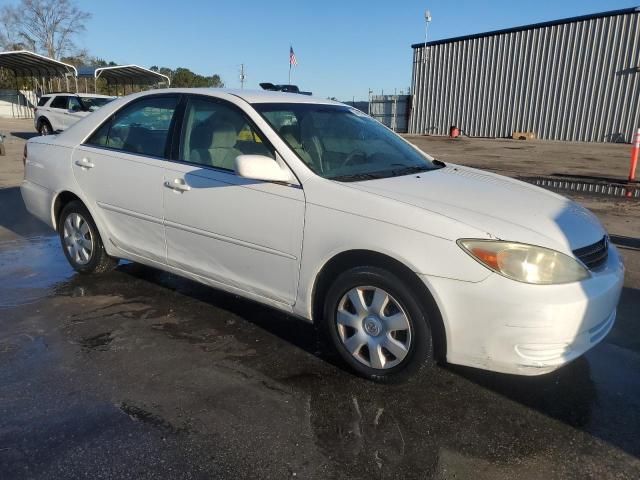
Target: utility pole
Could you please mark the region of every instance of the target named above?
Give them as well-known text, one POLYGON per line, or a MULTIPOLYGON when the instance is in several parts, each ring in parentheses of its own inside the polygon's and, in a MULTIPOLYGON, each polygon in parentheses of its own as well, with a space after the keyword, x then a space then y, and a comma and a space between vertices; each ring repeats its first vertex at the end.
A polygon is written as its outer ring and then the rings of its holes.
POLYGON ((423 61, 426 65, 427 54, 426 56, 427 51, 428 35, 428 29, 429 25, 432 20, 431 14, 429 10, 425 10, 425 41, 423 57, 423 61))
POLYGON ((244 69, 244 64, 241 64, 240 71, 240 75, 239 75, 241 86, 241 90, 242 88, 243 90, 246 77, 244 69))
MULTIPOLYGON (((424 124, 424 134, 428 133, 427 132, 427 127, 426 120, 424 120, 426 109, 426 99, 427 91, 426 93, 427 75, 427 55, 428 31, 428 27, 432 20, 431 14, 429 10, 426 10, 424 15, 425 23, 425 42, 423 52, 423 61, 421 93, 422 97, 422 116, 424 124)), ((415 92, 412 93, 415 95, 415 92)))

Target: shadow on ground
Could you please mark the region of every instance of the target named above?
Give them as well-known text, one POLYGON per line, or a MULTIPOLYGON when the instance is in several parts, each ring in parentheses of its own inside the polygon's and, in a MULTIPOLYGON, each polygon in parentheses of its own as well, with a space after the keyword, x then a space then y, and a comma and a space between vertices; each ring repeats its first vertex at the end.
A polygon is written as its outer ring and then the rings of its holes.
POLYGON ((10 187, 6 188, 0 188, 0 205, 2 209, 2 215, 0 215, 0 226, 17 235, 23 237, 27 237, 46 234, 50 234, 53 231, 49 227, 34 217, 27 211, 22 198, 19 187, 10 187))
POLYGON ((14 132, 10 132, 11 135, 18 138, 25 140, 28 140, 34 137, 39 136, 39 133, 35 132, 15 131, 14 132))

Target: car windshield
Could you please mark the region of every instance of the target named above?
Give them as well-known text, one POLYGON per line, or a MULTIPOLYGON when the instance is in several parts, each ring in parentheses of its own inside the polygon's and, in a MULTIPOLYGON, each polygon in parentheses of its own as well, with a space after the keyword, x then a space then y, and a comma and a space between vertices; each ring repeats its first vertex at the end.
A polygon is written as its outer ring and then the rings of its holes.
POLYGON ((355 181, 389 177, 422 172, 440 168, 443 164, 437 161, 431 161, 397 135, 372 118, 358 110, 347 106, 297 103, 281 104, 253 104, 254 107, 298 156, 304 162, 316 173, 325 178, 343 181, 355 181))
POLYGON ((96 97, 80 97, 82 103, 86 111, 94 111, 103 106, 114 99, 110 98, 96 97))

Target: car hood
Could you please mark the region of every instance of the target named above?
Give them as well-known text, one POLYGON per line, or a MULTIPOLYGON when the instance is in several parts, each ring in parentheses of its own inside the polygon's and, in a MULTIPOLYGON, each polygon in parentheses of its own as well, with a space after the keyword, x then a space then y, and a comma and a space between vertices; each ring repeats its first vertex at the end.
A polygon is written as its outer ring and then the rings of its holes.
POLYGON ((351 187, 407 204, 454 219, 498 239, 534 244, 567 252, 594 243, 602 238, 605 231, 597 218, 591 212, 566 198, 535 186, 506 177, 457 165, 449 165, 443 168, 418 174, 359 182, 349 183, 351 187))

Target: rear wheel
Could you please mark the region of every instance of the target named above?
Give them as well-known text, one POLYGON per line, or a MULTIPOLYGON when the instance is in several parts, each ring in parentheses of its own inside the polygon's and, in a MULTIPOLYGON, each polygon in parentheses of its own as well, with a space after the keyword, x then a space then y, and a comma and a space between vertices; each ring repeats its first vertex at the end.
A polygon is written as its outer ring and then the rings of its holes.
POLYGON ((112 270, 119 261, 107 254, 95 223, 85 206, 80 201, 72 201, 63 208, 58 223, 58 231, 65 256, 73 268, 80 273, 102 273, 112 270))
POLYGON ((39 126, 38 131, 42 137, 43 136, 50 135, 52 132, 52 128, 48 121, 46 119, 42 120, 41 119, 39 126))
POLYGON ((353 370, 364 377, 378 381, 396 381, 405 379, 433 358, 432 336, 427 313, 423 305, 408 284, 391 272, 375 267, 358 267, 342 273, 330 288, 325 299, 324 320, 329 336, 340 355, 353 370))

